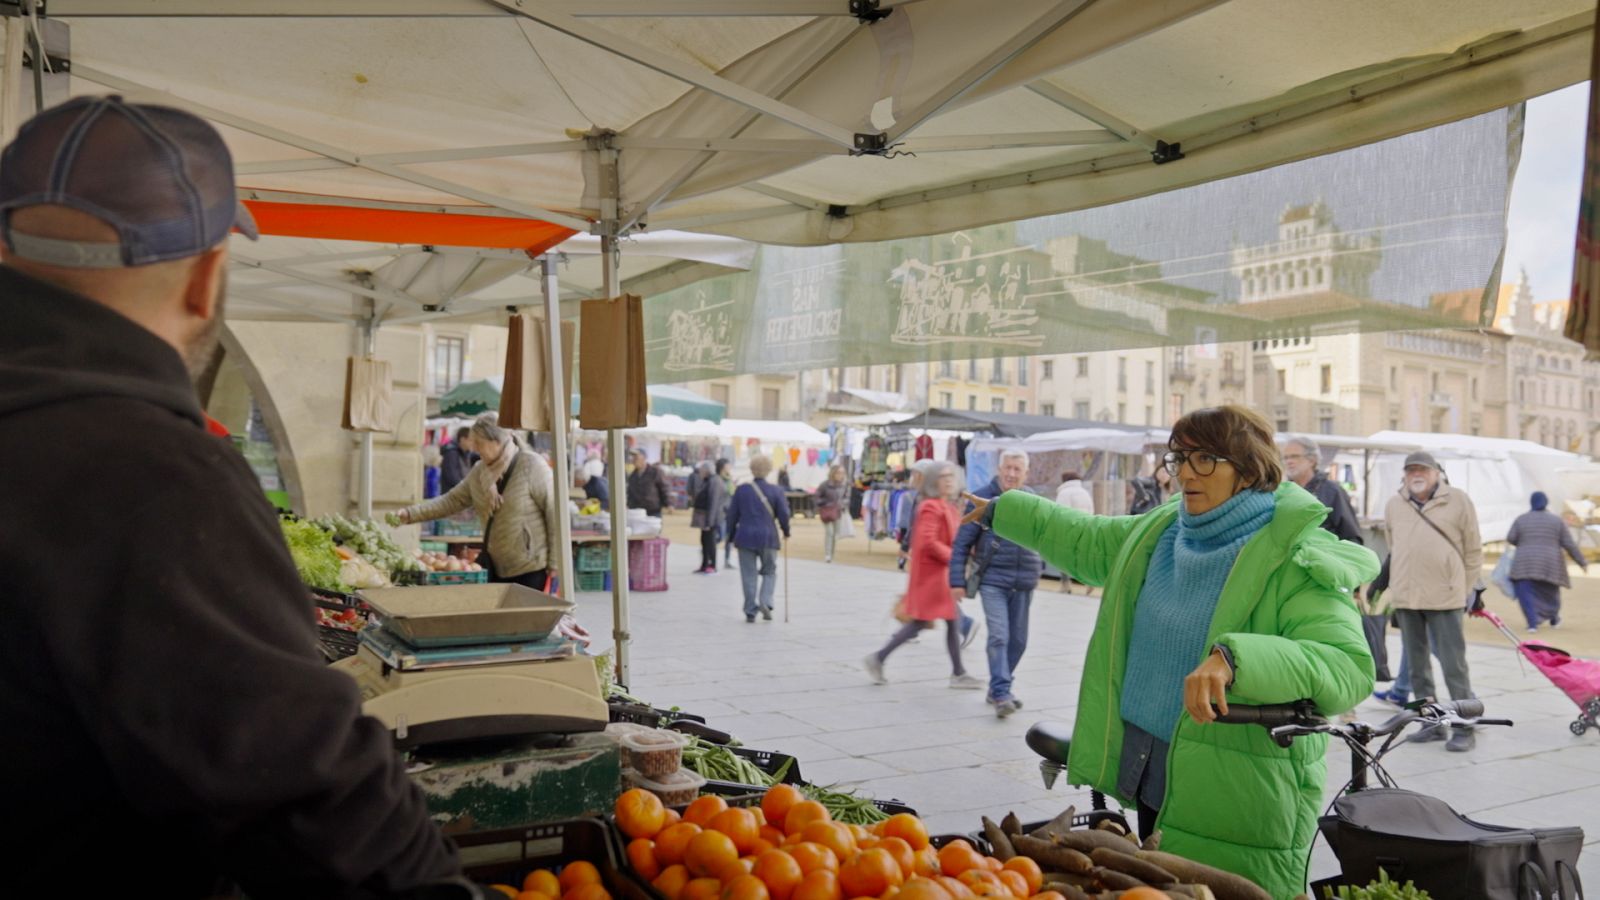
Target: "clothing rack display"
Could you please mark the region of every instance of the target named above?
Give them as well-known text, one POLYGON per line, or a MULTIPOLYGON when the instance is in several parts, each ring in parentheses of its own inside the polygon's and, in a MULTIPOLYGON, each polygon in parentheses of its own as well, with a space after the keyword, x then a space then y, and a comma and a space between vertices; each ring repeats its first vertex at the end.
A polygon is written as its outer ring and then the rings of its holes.
POLYGON ((907 487, 895 487, 880 482, 864 492, 862 502, 862 514, 868 539, 873 540, 896 537, 896 530, 900 522, 904 504, 914 502, 915 492, 907 487))

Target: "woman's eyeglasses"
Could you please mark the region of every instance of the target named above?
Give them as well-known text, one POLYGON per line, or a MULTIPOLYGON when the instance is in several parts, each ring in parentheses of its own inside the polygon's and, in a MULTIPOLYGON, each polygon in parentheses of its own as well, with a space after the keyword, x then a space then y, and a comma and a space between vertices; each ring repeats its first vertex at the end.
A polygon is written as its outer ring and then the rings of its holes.
POLYGON ((1219 462, 1234 463, 1231 459, 1204 451, 1191 451, 1173 450, 1163 456, 1163 466, 1173 477, 1177 477, 1182 466, 1187 463, 1196 476, 1205 477, 1214 473, 1219 462))

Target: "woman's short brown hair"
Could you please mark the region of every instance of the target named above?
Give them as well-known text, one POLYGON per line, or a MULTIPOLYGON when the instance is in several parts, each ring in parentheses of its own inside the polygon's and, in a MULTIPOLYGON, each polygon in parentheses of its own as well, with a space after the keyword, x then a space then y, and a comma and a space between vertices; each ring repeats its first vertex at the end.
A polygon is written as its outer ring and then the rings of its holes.
POLYGON ((1219 407, 1200 409, 1183 416, 1172 428, 1168 445, 1171 450, 1203 450, 1228 459, 1232 462, 1244 488, 1268 492, 1275 491, 1283 479, 1279 452, 1272 428, 1265 418, 1252 409, 1236 405, 1225 405, 1219 407))

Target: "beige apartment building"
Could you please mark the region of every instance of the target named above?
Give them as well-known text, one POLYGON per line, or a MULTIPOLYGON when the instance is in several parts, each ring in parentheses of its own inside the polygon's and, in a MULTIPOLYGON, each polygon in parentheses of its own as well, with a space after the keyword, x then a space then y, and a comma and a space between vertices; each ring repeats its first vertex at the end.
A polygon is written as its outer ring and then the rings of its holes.
POLYGON ((1506 434, 1565 451, 1593 454, 1600 452, 1600 423, 1596 415, 1600 398, 1600 364, 1585 361, 1582 345, 1561 336, 1570 304, 1568 299, 1536 303, 1525 272, 1516 284, 1503 286, 1495 322, 1497 330, 1509 336, 1508 364, 1505 373, 1505 389, 1510 398, 1506 434))

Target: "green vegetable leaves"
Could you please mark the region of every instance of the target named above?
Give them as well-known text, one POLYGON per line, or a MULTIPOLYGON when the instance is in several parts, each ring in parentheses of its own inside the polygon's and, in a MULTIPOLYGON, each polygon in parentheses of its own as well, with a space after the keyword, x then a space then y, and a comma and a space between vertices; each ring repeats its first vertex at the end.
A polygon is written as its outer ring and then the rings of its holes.
POLYGON ((1402 886, 1392 881, 1384 870, 1380 869, 1379 879, 1362 888, 1341 887, 1336 895, 1332 888, 1324 888, 1324 897, 1328 900, 1430 900, 1430 895, 1425 891, 1416 888, 1413 882, 1408 881, 1402 886))
POLYGON ((322 589, 344 592, 349 589, 340 581, 340 562, 332 537, 328 532, 309 522, 280 518, 280 526, 300 577, 305 584, 322 589))

